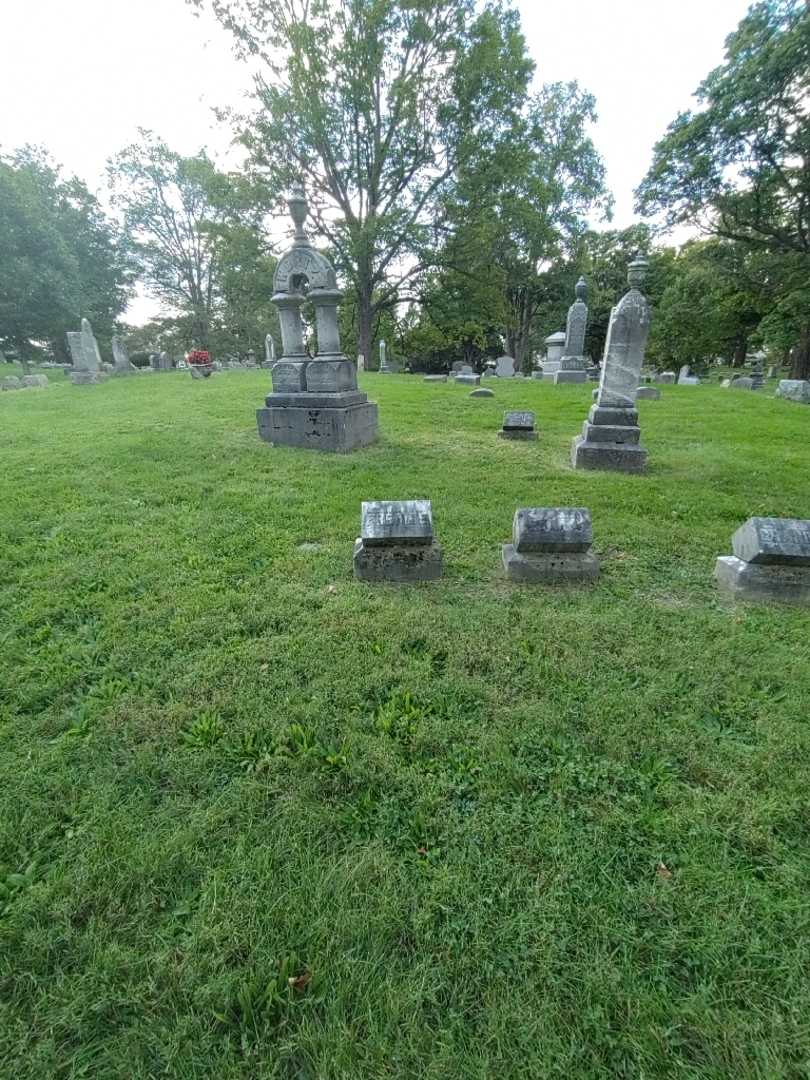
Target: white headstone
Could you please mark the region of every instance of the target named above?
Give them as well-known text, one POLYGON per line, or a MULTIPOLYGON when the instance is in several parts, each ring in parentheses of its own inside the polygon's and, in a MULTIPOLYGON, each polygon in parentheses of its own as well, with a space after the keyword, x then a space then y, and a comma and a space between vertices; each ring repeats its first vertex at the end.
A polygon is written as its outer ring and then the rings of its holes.
POLYGON ((503 355, 497 360, 495 373, 498 377, 505 378, 510 378, 514 376, 516 364, 514 358, 507 355, 503 355))

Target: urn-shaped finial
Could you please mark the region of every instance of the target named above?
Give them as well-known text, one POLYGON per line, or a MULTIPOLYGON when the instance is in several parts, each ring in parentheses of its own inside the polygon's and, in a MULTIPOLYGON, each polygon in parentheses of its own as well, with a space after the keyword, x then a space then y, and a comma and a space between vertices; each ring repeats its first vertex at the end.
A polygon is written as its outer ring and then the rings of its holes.
POLYGON ((584 302, 587 296, 587 284, 584 276, 581 276, 575 286, 575 292, 576 300, 584 302))
POLYGON ((645 280, 649 264, 648 260, 639 253, 635 257, 629 265, 627 278, 629 285, 633 288, 640 288, 643 284, 645 280))
POLYGON ((306 240, 306 235, 304 229, 304 224, 308 216, 308 205, 305 193, 302 185, 299 182, 292 187, 291 193, 287 201, 290 214, 295 225, 295 240, 306 240))

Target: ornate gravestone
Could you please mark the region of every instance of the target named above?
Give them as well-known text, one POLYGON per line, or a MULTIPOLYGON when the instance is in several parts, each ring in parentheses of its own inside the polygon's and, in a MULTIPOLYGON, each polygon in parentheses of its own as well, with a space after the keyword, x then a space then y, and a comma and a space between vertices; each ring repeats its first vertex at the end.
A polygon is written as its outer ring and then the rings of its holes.
POLYGON ((526 583, 557 583, 595 580, 599 575, 599 562, 590 550, 592 542, 592 524, 589 510, 581 508, 532 508, 516 510, 513 522, 513 542, 502 546, 503 565, 511 580, 526 583))
POLYGON ((647 452, 640 444, 640 430, 635 402, 650 324, 650 306, 638 287, 643 284, 648 264, 646 259, 638 257, 628 267, 628 281, 631 287, 611 313, 597 398, 583 427, 583 434, 574 439, 572 447, 572 463, 574 468, 605 469, 627 472, 642 472, 646 466, 647 452))
POLYGON ((554 384, 567 383, 579 383, 588 381, 588 361, 584 354, 585 337, 587 326, 588 309, 586 303, 587 287, 584 277, 580 277, 575 288, 575 301, 568 311, 564 350, 559 368, 553 375, 554 384))
POLYGON ((293 245, 280 261, 275 273, 273 302, 280 312, 283 354, 272 369, 273 392, 266 397, 266 407, 256 411, 259 436, 269 443, 332 452, 348 452, 376 441, 378 427, 377 406, 358 390, 355 366, 341 351, 337 312, 342 293, 337 289, 335 273, 331 265, 309 242, 303 227, 308 215, 308 206, 302 187, 296 187, 287 203, 296 229, 293 245), (312 359, 305 346, 301 309, 307 297, 315 307, 318 352, 312 359))
POLYGON ((534 428, 535 420, 535 414, 531 411, 512 411, 504 413, 503 428, 497 433, 500 438, 510 440, 523 440, 532 441, 537 439, 537 434, 534 428))
POLYGON ((503 355, 496 361, 495 374, 501 378, 510 378, 514 377, 516 364, 514 358, 507 355, 503 355))
POLYGON ((433 538, 432 508, 429 500, 405 501, 363 502, 361 508, 361 536, 355 541, 354 556, 354 571, 357 578, 368 581, 416 582, 439 579, 442 573, 442 554, 440 546, 433 538))
POLYGON ((387 359, 387 349, 385 341, 381 340, 379 344, 379 373, 392 373, 392 369, 387 359))
POLYGON ((108 377, 102 368, 100 353, 89 321, 84 317, 81 321, 81 331, 77 333, 71 332, 67 334, 68 343, 73 363, 73 369, 70 373, 70 381, 75 385, 82 385, 98 383, 108 377))
POLYGON ((752 517, 732 537, 733 556, 720 556, 716 562, 715 577, 721 589, 737 599, 759 601, 773 600, 810 606, 810 520, 752 517))
POLYGON ((118 335, 113 335, 111 342, 112 353, 114 360, 114 367, 113 374, 116 376, 125 376, 136 374, 137 370, 130 362, 127 349, 121 340, 118 335))

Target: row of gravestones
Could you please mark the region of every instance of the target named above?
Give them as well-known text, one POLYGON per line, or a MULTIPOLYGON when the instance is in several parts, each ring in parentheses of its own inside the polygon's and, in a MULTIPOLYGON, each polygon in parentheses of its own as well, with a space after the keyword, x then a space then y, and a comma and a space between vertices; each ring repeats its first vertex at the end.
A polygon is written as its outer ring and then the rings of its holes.
POLYGON ((14 376, 8 376, 0 380, 0 391, 8 391, 31 388, 44 388, 48 386, 49 382, 47 376, 43 374, 28 374, 20 377, 14 376))
MULTIPOLYGON (((732 555, 717 557, 714 577, 722 590, 736 599, 755 601, 779 601, 810 606, 810 520, 752 517, 731 536, 732 555)), ((526 508, 515 511, 512 527, 512 542, 501 546, 502 563, 509 579, 517 583, 536 584, 586 583, 596 581, 600 572, 599 560, 592 550, 593 535, 591 515, 587 508, 526 508)), ((362 502, 360 535, 355 542, 353 562, 355 576, 362 581, 410 583, 438 580, 443 574, 442 548, 434 536, 432 506, 429 500, 362 502)))

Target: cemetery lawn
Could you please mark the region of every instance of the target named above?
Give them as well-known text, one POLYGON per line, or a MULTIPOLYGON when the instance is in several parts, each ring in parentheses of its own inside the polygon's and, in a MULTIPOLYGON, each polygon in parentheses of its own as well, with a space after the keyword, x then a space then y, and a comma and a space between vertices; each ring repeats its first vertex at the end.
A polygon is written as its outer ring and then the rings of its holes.
POLYGON ((810 610, 734 606, 717 595, 711 570, 749 515, 810 517, 810 409, 751 393, 673 386, 639 408, 651 465, 647 477, 571 471, 567 455, 589 407, 591 387, 496 382, 494 399, 469 399, 466 389, 400 376, 364 376, 363 384, 380 406, 380 444, 346 457, 272 448, 257 440, 254 412, 270 385, 265 372, 229 373, 200 383, 181 372, 0 394, 0 610, 0 1075, 18 1078, 235 1078, 479 1080, 554 1077, 806 1077, 810 1071, 810 610), (371 586, 352 580, 351 555, 362 498, 430 498, 446 565, 444 581, 415 587, 371 586), (499 563, 516 506, 588 506, 604 571, 597 586, 579 589, 510 586, 499 563), (496 440, 505 407, 537 410, 538 444, 496 440))

